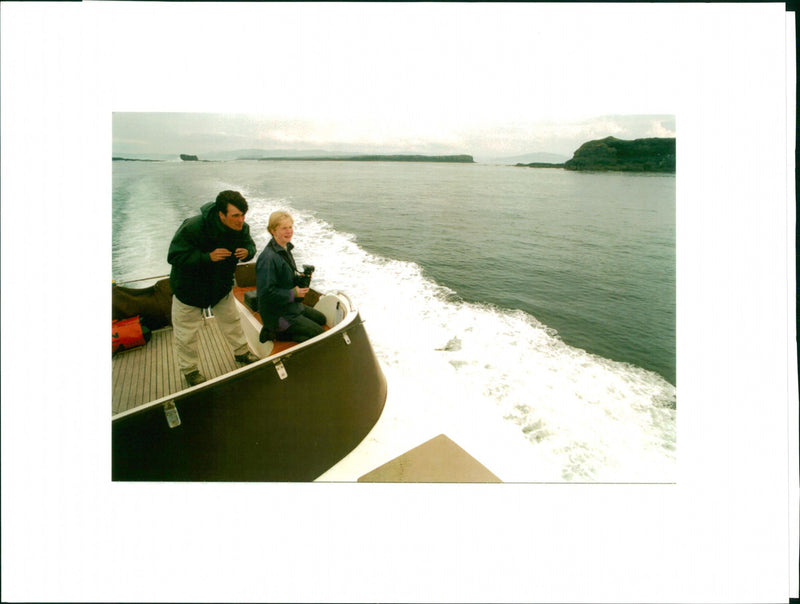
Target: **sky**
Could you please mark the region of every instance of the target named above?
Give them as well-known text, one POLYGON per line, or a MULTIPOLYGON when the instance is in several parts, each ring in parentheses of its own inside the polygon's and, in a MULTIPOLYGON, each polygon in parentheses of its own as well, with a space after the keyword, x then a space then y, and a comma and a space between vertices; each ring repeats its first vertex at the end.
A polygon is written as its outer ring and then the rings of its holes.
POLYGON ((590 140, 612 136, 623 139, 675 136, 675 118, 671 115, 621 116, 599 116, 578 121, 538 122, 529 119, 497 124, 465 122, 442 128, 414 129, 411 137, 402 124, 381 128, 380 121, 373 122, 374 130, 365 123, 352 124, 341 120, 321 120, 254 114, 129 112, 113 114, 113 155, 127 157, 190 154, 206 155, 210 153, 246 149, 283 150, 318 150, 349 153, 470 154, 478 161, 536 153, 558 154, 569 158, 580 145, 590 140))
POLYGON ((794 225, 795 23, 781 3, 193 3, 113 2, 2 2, 0 25, 2 295, 2 600, 9 601, 646 601, 781 602, 798 593, 798 426, 794 309, 794 225), (115 485, 109 481, 108 397, 111 371, 107 346, 113 185, 110 152, 200 153, 220 145, 349 147, 500 156, 537 152, 570 154, 584 138, 645 136, 677 133, 676 244, 679 480, 677 485, 503 485, 430 485, 356 489, 353 485, 115 485), (197 114, 224 115, 208 123, 197 114), (152 114, 144 125, 135 114, 152 114))
POLYGON ((669 6, 559 5, 468 3, 350 3, 235 5, 223 11, 213 3, 192 5, 192 28, 184 27, 187 10, 170 5, 144 9, 135 3, 111 3, 107 18, 126 25, 102 32, 105 69, 113 76, 113 154, 182 153, 201 154, 222 148, 317 149, 330 151, 441 154, 467 153, 479 160, 535 153, 555 153, 569 158, 583 142, 612 135, 621 138, 676 135, 676 115, 684 106, 674 82, 697 56, 674 32, 687 26, 680 12, 669 6))

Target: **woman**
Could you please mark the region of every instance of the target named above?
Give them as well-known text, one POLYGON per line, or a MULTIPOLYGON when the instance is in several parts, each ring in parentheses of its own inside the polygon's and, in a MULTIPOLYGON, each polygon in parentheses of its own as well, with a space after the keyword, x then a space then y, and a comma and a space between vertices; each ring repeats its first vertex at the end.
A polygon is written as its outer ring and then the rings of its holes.
POLYGON ((322 313, 301 303, 310 288, 295 286, 295 277, 298 273, 295 261, 292 255, 293 218, 285 211, 276 211, 269 216, 268 231, 273 237, 259 256, 256 265, 256 276, 258 307, 264 326, 261 332, 260 341, 277 340, 302 342, 321 333, 326 320, 322 313))

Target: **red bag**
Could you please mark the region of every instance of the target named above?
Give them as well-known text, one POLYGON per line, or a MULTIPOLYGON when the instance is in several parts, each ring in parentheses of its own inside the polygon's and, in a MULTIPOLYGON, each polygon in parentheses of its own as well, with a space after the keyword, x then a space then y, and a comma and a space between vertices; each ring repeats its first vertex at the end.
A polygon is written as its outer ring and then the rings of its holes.
POLYGON ((136 316, 120 320, 112 320, 112 356, 116 353, 145 345, 150 340, 151 334, 150 330, 142 324, 140 316, 136 316))

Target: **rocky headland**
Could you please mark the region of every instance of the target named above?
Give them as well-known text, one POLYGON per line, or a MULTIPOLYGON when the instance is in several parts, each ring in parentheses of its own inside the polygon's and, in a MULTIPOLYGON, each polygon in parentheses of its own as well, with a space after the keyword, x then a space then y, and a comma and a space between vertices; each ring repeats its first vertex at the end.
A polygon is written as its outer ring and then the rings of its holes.
POLYGON ((676 138, 646 138, 631 140, 624 140, 609 136, 603 139, 590 141, 580 146, 571 159, 562 164, 535 163, 529 164, 515 164, 519 166, 542 168, 560 168, 576 171, 613 171, 674 173, 676 169, 676 138))
POLYGON ((570 170, 604 170, 646 172, 675 172, 676 166, 676 138, 646 138, 627 141, 611 137, 600 140, 591 141, 584 144, 576 151, 572 159, 565 162, 564 168, 570 170))

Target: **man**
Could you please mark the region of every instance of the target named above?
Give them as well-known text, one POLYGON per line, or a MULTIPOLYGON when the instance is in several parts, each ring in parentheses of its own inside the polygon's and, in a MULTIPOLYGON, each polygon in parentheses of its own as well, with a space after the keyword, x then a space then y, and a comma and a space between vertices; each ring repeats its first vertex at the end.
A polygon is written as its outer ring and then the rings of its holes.
POLYGON ((206 381, 199 369, 198 335, 203 322, 203 309, 210 307, 222 332, 232 349, 237 362, 248 364, 260 359, 249 348, 241 325, 232 290, 234 273, 237 263, 254 258, 256 249, 244 219, 249 205, 239 192, 227 190, 220 192, 215 201, 201 206, 200 214, 186 219, 175 233, 168 251, 168 261, 171 265, 170 284, 173 292, 172 313, 173 333, 180 369, 190 387, 206 381))

